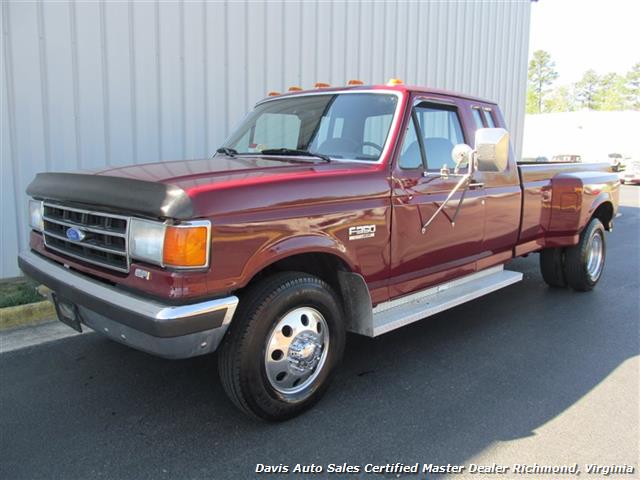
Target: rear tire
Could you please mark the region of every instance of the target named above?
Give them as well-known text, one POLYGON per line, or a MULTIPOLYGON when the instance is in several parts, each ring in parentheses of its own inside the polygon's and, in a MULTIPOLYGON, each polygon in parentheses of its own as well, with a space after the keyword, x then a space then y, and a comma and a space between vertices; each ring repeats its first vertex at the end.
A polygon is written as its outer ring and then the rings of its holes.
POLYGON ((298 415, 309 408, 319 400, 326 390, 333 372, 341 359, 344 350, 345 338, 342 310, 338 296, 326 282, 310 274, 295 272, 283 272, 264 279, 242 295, 240 305, 219 352, 219 374, 226 393, 238 408, 249 415, 270 421, 281 421, 298 415))
POLYGON ((565 288, 567 285, 564 270, 564 249, 560 248, 548 248, 540 251, 540 268, 544 280, 550 287, 565 288))
POLYGON ((603 225, 600 220, 593 217, 587 226, 580 235, 580 240, 578 244, 566 249, 565 258, 565 276, 570 287, 578 291, 588 291, 593 289, 601 277, 604 267, 606 255, 605 230, 603 225))

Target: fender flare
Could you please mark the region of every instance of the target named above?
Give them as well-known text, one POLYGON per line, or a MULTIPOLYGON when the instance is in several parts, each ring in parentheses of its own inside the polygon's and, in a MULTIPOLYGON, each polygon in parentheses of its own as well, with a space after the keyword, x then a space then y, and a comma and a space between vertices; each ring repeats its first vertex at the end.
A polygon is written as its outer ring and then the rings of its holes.
POLYGON ((357 272, 358 270, 354 261, 347 255, 347 251, 345 246, 335 238, 327 235, 315 234, 307 234, 283 239, 271 244, 266 245, 261 249, 254 253, 244 267, 242 277, 248 279, 246 283, 249 283, 258 273, 281 260, 301 254, 309 254, 320 253, 333 255, 341 260, 351 272, 357 272))
POLYGON ((345 327, 348 331, 366 334, 371 328, 373 317, 372 303, 370 293, 364 277, 356 271, 354 263, 346 254, 346 248, 337 239, 324 235, 305 235, 285 239, 270 245, 253 255, 245 268, 245 278, 252 279, 261 271, 279 261, 301 254, 325 253, 335 256, 345 264, 348 270, 337 270, 338 285, 334 286, 340 289, 345 316, 345 327))
POLYGON ((612 223, 616 213, 615 204, 612 199, 610 194, 607 192, 601 192, 593 201, 591 205, 589 210, 588 217, 585 222, 585 225, 580 226, 583 230, 599 208, 608 203, 611 206, 612 214, 610 221, 604 225, 606 230, 612 230, 612 223))

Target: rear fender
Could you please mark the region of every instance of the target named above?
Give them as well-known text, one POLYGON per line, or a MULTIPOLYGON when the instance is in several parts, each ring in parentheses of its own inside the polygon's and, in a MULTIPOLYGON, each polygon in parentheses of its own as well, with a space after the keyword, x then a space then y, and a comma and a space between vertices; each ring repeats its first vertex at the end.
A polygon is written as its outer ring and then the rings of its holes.
POLYGON ((618 183, 616 175, 606 172, 575 172, 558 175, 552 179, 551 219, 549 226, 549 236, 575 236, 581 232, 589 222, 595 212, 599 207, 607 202, 611 203, 614 213, 617 203, 618 183))

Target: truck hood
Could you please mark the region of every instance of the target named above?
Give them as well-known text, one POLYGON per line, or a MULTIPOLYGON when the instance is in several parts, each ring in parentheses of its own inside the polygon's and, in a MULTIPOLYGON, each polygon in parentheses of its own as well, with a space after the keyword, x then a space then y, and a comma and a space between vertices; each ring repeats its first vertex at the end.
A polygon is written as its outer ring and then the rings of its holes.
MULTIPOLYGON (((337 161, 329 163, 309 157, 287 157, 247 156, 229 157, 220 155, 210 159, 153 163, 114 168, 91 173, 39 173, 26 190, 34 198, 102 207, 110 211, 135 213, 147 216, 185 219, 277 205, 295 204, 305 200, 328 198, 327 182, 315 180, 325 177, 342 178, 344 183, 354 180, 353 174, 380 170, 381 164, 354 163, 337 161)), ((354 193, 352 183, 336 194, 347 197, 354 193)))
POLYGON ((306 177, 329 173, 343 173, 347 171, 369 169, 372 165, 334 161, 329 163, 310 157, 299 157, 239 156, 235 157, 217 156, 213 158, 182 161, 161 162, 120 167, 95 172, 96 175, 125 178, 150 182, 157 182, 179 186, 189 194, 195 194, 199 191, 229 188, 245 184, 252 184, 281 179, 285 177, 306 177))

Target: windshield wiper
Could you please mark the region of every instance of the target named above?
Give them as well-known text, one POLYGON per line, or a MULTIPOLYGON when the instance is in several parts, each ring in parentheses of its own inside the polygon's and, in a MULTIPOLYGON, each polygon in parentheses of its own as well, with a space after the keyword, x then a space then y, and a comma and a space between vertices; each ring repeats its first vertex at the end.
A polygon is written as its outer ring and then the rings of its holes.
POLYGON ((267 155, 280 155, 303 156, 314 157, 319 158, 327 162, 331 162, 331 158, 329 156, 319 153, 311 152, 307 150, 284 148, 276 148, 272 149, 263 149, 260 153, 267 155))
POLYGON ((216 152, 219 153, 225 154, 231 157, 232 157, 238 154, 238 151, 232 148, 226 147, 221 147, 217 149, 216 152))

